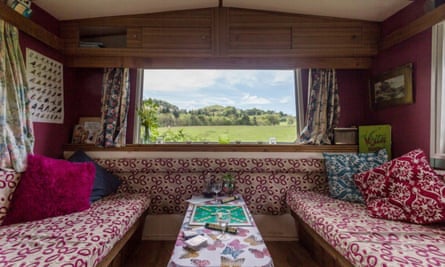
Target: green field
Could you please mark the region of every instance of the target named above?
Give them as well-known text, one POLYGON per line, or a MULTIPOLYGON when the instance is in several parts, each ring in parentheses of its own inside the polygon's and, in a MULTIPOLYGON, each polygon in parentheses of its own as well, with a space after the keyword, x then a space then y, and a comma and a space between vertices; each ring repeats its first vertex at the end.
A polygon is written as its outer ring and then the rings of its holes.
MULTIPOLYGON (((222 143, 249 142, 259 142, 268 143, 270 137, 275 137, 278 142, 283 142, 287 143, 296 141, 296 127, 295 126, 200 126, 162 127, 158 129, 160 136, 163 136, 168 131, 176 132, 182 129, 185 136, 185 142, 218 142, 222 143)), ((165 142, 169 142, 168 138, 165 138, 165 142)))

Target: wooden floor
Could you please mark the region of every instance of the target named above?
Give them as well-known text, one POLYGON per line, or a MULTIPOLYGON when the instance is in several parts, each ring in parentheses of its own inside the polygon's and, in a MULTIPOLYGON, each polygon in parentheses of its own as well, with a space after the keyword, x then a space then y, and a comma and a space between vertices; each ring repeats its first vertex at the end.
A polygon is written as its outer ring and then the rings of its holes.
MULTIPOLYGON (((174 245, 174 241, 142 241, 138 247, 130 256, 125 266, 132 267, 166 267, 170 258, 174 245)), ((281 241, 273 241, 265 242, 272 256, 275 267, 295 267, 299 266, 310 267, 319 267, 310 257, 308 253, 298 242, 294 241, 285 242, 281 241)))

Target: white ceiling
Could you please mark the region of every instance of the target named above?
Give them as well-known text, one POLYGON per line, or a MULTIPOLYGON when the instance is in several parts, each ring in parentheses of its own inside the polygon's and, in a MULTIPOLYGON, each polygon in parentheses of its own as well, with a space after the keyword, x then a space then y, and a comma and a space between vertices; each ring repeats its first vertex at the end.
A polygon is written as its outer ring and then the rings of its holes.
MULTIPOLYGON (((394 14, 413 1, 411 0, 223 0, 223 6, 230 7, 275 11, 302 14, 326 16, 366 20, 371 21, 382 21, 394 14)), ((151 13, 167 11, 203 8, 216 7, 220 4, 218 0, 112 0, 33 0, 34 3, 55 17, 59 20, 67 20, 99 17, 151 13)))

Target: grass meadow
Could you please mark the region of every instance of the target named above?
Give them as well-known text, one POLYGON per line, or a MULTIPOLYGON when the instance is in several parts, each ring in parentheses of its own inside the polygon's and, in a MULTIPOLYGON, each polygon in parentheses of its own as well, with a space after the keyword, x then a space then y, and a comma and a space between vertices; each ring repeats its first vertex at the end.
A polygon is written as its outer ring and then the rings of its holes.
POLYGON ((211 142, 230 143, 241 142, 268 143, 270 137, 275 137, 276 141, 279 142, 286 143, 295 142, 296 138, 296 125, 291 126, 192 126, 170 127, 164 127, 158 128, 159 134, 162 136, 166 131, 170 130, 175 132, 183 129, 183 133, 185 134, 187 141, 194 142, 211 142))

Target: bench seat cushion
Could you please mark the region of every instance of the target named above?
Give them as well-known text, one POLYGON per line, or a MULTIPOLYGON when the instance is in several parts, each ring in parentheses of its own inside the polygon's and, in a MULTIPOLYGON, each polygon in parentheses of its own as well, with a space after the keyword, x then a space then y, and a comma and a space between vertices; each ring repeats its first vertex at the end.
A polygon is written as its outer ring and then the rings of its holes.
POLYGON ((288 192, 286 199, 288 206, 319 235, 355 266, 445 266, 445 225, 420 225, 397 221, 392 221, 369 217, 365 205, 338 200, 316 192, 292 191, 288 192))
POLYGON ((21 173, 18 173, 12 170, 4 170, 0 169, 0 225, 2 224, 5 217, 9 210, 10 204, 14 193, 16 189, 21 177, 21 173))
POLYGON ((235 176, 235 193, 242 195, 248 207, 252 214, 282 215, 288 212, 285 201, 286 192, 291 189, 300 190, 328 191, 323 160, 318 158, 301 159, 277 158, 202 158, 123 158, 113 159, 103 158, 97 159, 97 163, 102 166, 108 171, 118 176, 123 181, 117 192, 142 193, 149 193, 153 197, 150 205, 149 214, 185 214, 187 206, 186 200, 195 195, 199 195, 203 192, 207 182, 216 178, 220 179, 224 174, 229 173, 235 176))
POLYGON ((145 194, 129 194, 123 193, 111 195, 93 203, 89 209, 67 215, 48 218, 41 220, 9 225, 0 227, 0 266, 65 266, 95 266, 108 254, 116 242, 122 237, 149 206, 150 198, 145 194))

